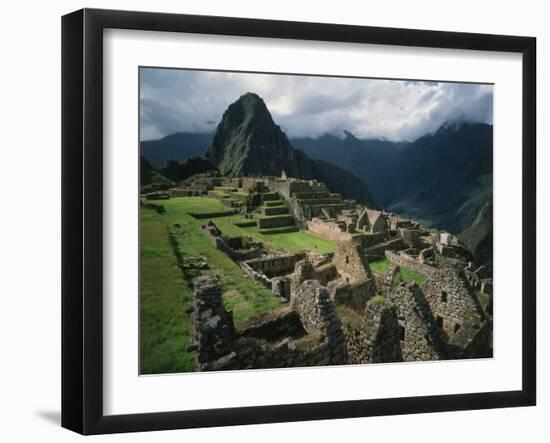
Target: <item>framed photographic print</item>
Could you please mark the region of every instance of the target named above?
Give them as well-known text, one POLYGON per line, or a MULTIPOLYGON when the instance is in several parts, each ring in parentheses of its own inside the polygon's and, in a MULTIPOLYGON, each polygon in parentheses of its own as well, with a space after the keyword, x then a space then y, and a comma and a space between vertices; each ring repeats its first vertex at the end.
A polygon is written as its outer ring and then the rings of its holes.
POLYGON ((535 77, 536 43, 535 38, 231 18, 85 9, 62 17, 63 187, 62 426, 84 434, 92 434, 535 405, 536 396, 536 298, 535 77))

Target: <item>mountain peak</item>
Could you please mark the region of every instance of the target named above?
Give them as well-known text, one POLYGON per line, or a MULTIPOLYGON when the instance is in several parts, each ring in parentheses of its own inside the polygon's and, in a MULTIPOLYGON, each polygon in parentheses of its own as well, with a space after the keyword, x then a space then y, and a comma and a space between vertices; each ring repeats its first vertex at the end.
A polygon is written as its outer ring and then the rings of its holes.
POLYGON ((236 101, 239 102, 252 102, 250 103, 259 102, 263 102, 263 99, 257 94, 253 92, 248 92, 244 94, 236 101))
POLYGON ((251 92, 247 92, 230 105, 225 112, 219 125, 217 131, 222 127, 230 130, 237 129, 241 130, 251 126, 274 126, 274 123, 265 103, 261 97, 256 94, 251 92))
POLYGON ((357 138, 353 133, 347 130, 343 130, 342 132, 343 132, 344 139, 352 140, 356 140, 357 138))
POLYGON ((264 113, 270 114, 263 99, 258 95, 252 92, 248 92, 243 95, 230 106, 228 110, 232 107, 237 107, 241 108, 246 113, 250 113, 254 114, 259 113, 265 114, 264 113))
POLYGON ((274 121, 263 99, 254 93, 248 92, 230 105, 224 113, 208 148, 207 157, 219 170, 225 176, 253 176, 257 175, 280 176, 284 170, 289 177, 308 179, 316 179, 323 182, 334 192, 340 192, 345 196, 362 201, 370 201, 371 197, 364 183, 348 171, 312 159, 292 147, 286 135, 274 121))
MULTIPOLYGON (((256 163, 250 158, 265 159, 278 154, 282 157, 289 147, 289 143, 284 134, 274 122, 265 103, 261 97, 254 93, 248 92, 240 97, 228 107, 225 111, 207 151, 207 157, 217 165, 222 173, 226 175, 243 175, 256 172, 251 169, 251 163, 256 163)), ((274 171, 279 173, 274 175, 280 175, 280 171, 274 171)))

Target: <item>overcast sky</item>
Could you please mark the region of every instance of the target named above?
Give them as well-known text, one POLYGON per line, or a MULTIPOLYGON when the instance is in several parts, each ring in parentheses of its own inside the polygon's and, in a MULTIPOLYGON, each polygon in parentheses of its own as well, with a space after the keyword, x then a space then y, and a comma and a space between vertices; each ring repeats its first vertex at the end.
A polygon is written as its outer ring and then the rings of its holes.
POLYGON ((306 136, 317 137, 325 133, 341 134, 346 129, 361 138, 381 138, 394 141, 407 140, 412 141, 421 136, 434 131, 446 121, 463 121, 493 123, 493 87, 489 85, 368 79, 360 79, 197 71, 149 68, 142 68, 140 72, 140 140, 156 139, 177 132, 209 132, 214 131, 228 105, 247 92, 254 92, 263 98, 275 121, 291 137, 306 136))

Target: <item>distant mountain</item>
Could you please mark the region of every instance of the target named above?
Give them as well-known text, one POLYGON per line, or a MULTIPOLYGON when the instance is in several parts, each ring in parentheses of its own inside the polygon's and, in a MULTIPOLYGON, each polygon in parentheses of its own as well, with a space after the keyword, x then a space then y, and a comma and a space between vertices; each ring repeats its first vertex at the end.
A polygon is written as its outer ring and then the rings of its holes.
POLYGON ((445 124, 434 133, 421 137, 407 147, 400 157, 400 170, 399 177, 387 185, 389 190, 390 198, 386 208, 420 220, 429 225, 446 229, 455 233, 461 232, 470 225, 485 202, 487 196, 492 190, 493 150, 493 129, 491 125, 466 123, 457 125, 445 124))
POLYGON ((163 168, 169 160, 174 160, 180 162, 184 162, 187 158, 204 155, 212 137, 212 133, 191 133, 181 132, 170 135, 158 140, 141 141, 140 145, 141 153, 151 164, 157 168, 163 168))
POLYGON ((140 182, 141 192, 150 192, 154 191, 168 188, 173 185, 172 181, 168 179, 152 166, 148 160, 144 156, 140 156, 140 182))
POLYGON ((476 263, 486 265, 490 271, 492 271, 493 261, 493 212, 492 195, 490 195, 481 208, 471 226, 467 228, 464 232, 459 235, 461 239, 471 251, 474 256, 476 263))
POLYGON ((303 151, 311 157, 325 161, 349 170, 364 181, 378 203, 383 206, 390 202, 391 196, 388 184, 399 177, 401 165, 400 158, 403 151, 408 146, 410 142, 393 142, 376 139, 359 139, 349 132, 345 130, 342 138, 332 134, 325 134, 318 138, 294 138, 289 140, 293 146, 303 151))
POLYGON ((167 178, 173 181, 177 182, 185 180, 190 177, 197 174, 210 173, 213 175, 219 175, 219 171, 211 161, 204 157, 192 157, 183 162, 180 162, 173 160, 168 161, 165 167, 159 171, 167 178))
POLYGON ((292 147, 284 132, 274 122, 263 100, 255 93, 247 93, 231 104, 225 112, 208 148, 206 156, 215 164, 224 176, 246 176, 263 175, 280 176, 284 170, 289 177, 319 180, 327 185, 330 190, 365 203, 374 204, 374 200, 368 190, 367 185, 349 171, 324 161, 312 159, 303 152, 292 147))
POLYGON ((470 226, 492 190, 492 167, 493 145, 491 125, 470 123, 454 124, 447 123, 441 126, 435 133, 426 135, 411 143, 405 142, 396 143, 382 140, 362 140, 347 132, 340 138, 333 135, 324 135, 316 139, 310 138, 293 139, 291 143, 313 157, 325 160, 349 169, 366 183, 377 202, 387 209, 415 219, 426 224, 458 233, 470 226))

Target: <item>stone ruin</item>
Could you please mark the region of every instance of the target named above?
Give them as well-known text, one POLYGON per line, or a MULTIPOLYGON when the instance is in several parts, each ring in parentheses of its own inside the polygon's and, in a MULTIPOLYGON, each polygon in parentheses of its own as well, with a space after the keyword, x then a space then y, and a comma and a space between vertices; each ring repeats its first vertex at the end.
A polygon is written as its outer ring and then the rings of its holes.
POLYGON ((222 232, 215 223, 210 220, 208 223, 202 225, 202 229, 210 238, 217 249, 225 253, 233 260, 237 262, 256 259, 266 253, 262 243, 253 241, 250 237, 243 237, 239 236, 235 237, 223 237, 222 232))
MULTIPOLYGON (((197 363, 200 370, 232 369, 337 364, 358 364, 383 362, 420 361, 480 357, 490 357, 492 353, 492 324, 490 316, 480 308, 472 283, 477 273, 461 267, 460 262, 451 262, 439 268, 424 263, 431 254, 423 249, 418 253, 385 251, 392 264, 383 278, 373 275, 361 240, 340 241, 333 256, 318 256, 314 254, 273 254, 262 249, 258 257, 247 259, 233 251, 228 253, 249 275, 272 290, 273 295, 288 303, 287 308, 280 313, 266 316, 238 329, 223 306, 219 285, 211 280, 198 280, 195 293, 199 300, 212 300, 212 293, 217 294, 210 310, 196 306, 194 314, 195 348, 197 363), (413 282, 393 283, 401 265, 428 276, 422 287, 413 282), (226 341, 220 353, 215 349, 197 347, 203 342, 213 344, 204 336, 226 341)), ((202 228, 214 239, 224 238, 215 224, 210 222, 202 228)))
MULTIPOLYGON (((443 359, 492 357, 492 346, 491 342, 492 320, 488 314, 482 310, 472 288, 469 284, 463 271, 457 265, 447 265, 432 274, 421 287, 416 282, 402 282, 396 287, 391 286, 393 280, 390 276, 382 290, 389 302, 396 306, 400 323, 403 328, 402 350, 404 361, 443 359)), ((395 273, 395 267, 387 271, 395 273)))
POLYGON ((254 322, 240 328, 236 328, 231 313, 226 310, 223 304, 221 286, 214 277, 200 277, 195 282, 194 301, 192 317, 193 331, 193 343, 188 347, 188 351, 193 352, 197 369, 201 371, 236 369, 252 369, 345 364, 347 360, 342 329, 333 304, 325 288, 315 281, 305 281, 298 287, 296 301, 286 310, 281 313, 258 319, 254 322))
POLYGON ((283 178, 227 178, 212 191, 234 194, 246 188, 252 193, 247 204, 262 205, 263 215, 294 218, 298 226, 338 243, 335 253, 323 256, 311 252, 287 254, 272 251, 246 237, 226 237, 212 221, 203 225, 203 230, 217 247, 238 264, 245 273, 271 290, 273 294, 287 304, 282 310, 257 318, 236 327, 230 312, 224 308, 219 282, 209 276, 195 280, 195 304, 193 314, 193 343, 188 349, 194 352, 198 370, 269 368, 337 364, 352 364, 492 357, 492 280, 482 267, 475 267, 462 251, 464 247, 456 237, 449 234, 429 231, 419 224, 390 213, 363 207, 332 193, 320 182, 283 178), (422 285, 408 281, 399 282, 395 277, 402 266, 427 277, 422 285), (368 261, 387 257, 391 264, 385 274, 372 273, 368 261), (477 296, 481 293, 489 296, 489 305, 483 310, 477 296), (281 197, 286 200, 285 214, 278 214, 280 203, 281 197))
POLYGON ((374 298, 367 303, 365 310, 357 325, 350 324, 344 327, 346 348, 348 356, 348 363, 355 364, 390 362, 398 362, 403 361, 401 342, 401 328, 398 322, 397 313, 395 306, 388 303, 383 299, 374 298))

